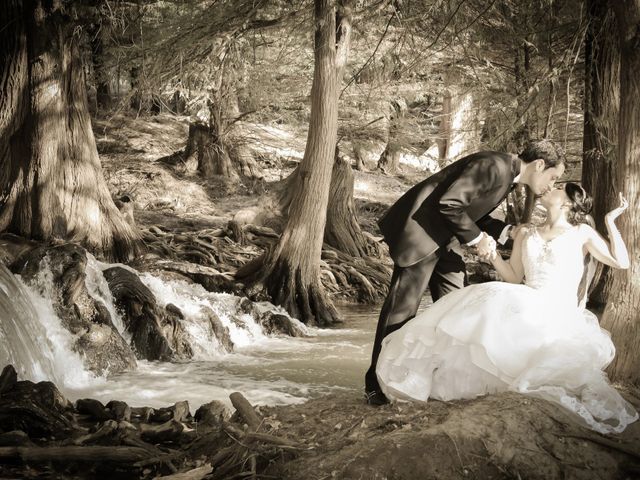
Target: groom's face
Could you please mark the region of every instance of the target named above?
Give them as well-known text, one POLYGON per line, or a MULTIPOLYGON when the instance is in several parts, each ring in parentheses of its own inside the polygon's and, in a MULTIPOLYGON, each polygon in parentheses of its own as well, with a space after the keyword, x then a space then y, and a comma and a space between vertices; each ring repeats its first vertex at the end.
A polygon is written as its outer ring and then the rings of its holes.
POLYGON ((529 185, 535 194, 539 196, 543 195, 553 187, 555 183, 563 174, 565 169, 564 164, 559 164, 555 167, 545 168, 544 160, 539 159, 532 162, 533 171, 531 176, 531 180, 529 185))

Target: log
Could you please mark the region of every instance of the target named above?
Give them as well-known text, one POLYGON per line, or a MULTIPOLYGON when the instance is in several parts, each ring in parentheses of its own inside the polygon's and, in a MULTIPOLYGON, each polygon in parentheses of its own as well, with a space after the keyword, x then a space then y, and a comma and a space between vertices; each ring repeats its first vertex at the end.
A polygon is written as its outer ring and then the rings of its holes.
POLYGON ((255 431, 260 427, 262 420, 247 399, 239 392, 235 392, 230 395, 230 399, 234 407, 240 414, 245 421, 252 430, 255 431))
POLYGON ((179 422, 173 419, 160 425, 156 425, 152 426, 143 424, 140 425, 141 429, 141 435, 144 440, 156 443, 160 443, 164 441, 176 439, 184 430, 184 426, 179 422))
POLYGON ((80 446, 87 443, 95 441, 108 436, 114 433, 118 428, 118 424, 113 420, 108 420, 95 432, 91 434, 84 435, 73 440, 73 445, 80 446))
POLYGON ((161 463, 169 462, 175 460, 180 459, 186 456, 188 452, 176 452, 168 454, 164 454, 149 458, 135 463, 134 466, 137 467, 144 467, 150 465, 161 463))
POLYGON ((149 457, 149 453, 144 449, 133 447, 91 446, 64 446, 62 447, 0 447, 0 459, 19 459, 26 463, 36 463, 54 461, 58 461, 64 463, 75 462, 108 463, 133 463, 149 457))
POLYGON ((290 440, 268 434, 256 432, 248 432, 244 438, 248 441, 259 441, 265 443, 267 443, 281 447, 285 447, 295 449, 301 448, 300 445, 290 440))
POLYGON ((0 447, 32 446, 34 445, 31 441, 26 433, 22 431, 18 430, 13 430, 5 433, 0 433, 0 447))
POLYGON ((240 225, 236 220, 232 220, 228 222, 227 227, 229 231, 229 237, 233 239, 237 243, 241 245, 247 245, 247 238, 242 225, 240 225))
POLYGON ((202 479, 213 471, 213 467, 209 464, 204 465, 185 472, 176 473, 168 476, 156 477, 156 480, 200 480, 202 479))
POLYGON ((111 415, 115 420, 119 421, 123 420, 129 422, 131 419, 131 407, 124 402, 115 400, 113 400, 107 403, 106 408, 110 411, 111 415))

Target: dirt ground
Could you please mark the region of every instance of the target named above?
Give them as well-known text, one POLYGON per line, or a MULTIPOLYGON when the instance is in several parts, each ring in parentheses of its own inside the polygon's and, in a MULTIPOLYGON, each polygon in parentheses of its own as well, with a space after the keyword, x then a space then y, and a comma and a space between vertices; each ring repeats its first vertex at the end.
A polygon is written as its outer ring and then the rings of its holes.
MULTIPOLYGON (((94 121, 94 129, 105 176, 112 192, 118 195, 127 193, 134 196, 136 219, 143 227, 162 222, 165 226, 186 229, 208 226, 214 227, 226 222, 240 212, 264 217, 276 207, 273 197, 273 186, 291 172, 304 152, 304 142, 299 139, 299 132, 288 131, 285 126, 274 127, 254 126, 255 150, 263 150, 269 160, 261 162, 266 182, 266 192, 257 193, 249 182, 230 184, 219 178, 204 180, 193 173, 178 173, 159 160, 186 146, 189 118, 164 115, 138 119, 122 116, 94 121)), ((427 172, 405 164, 398 175, 392 176, 376 173, 355 171, 355 187, 354 196, 358 210, 359 220, 364 228, 376 235, 375 221, 385 209, 414 184, 426 177, 427 172)))
MULTIPOLYGON (((632 424, 622 435, 604 437, 576 424, 563 410, 547 402, 512 393, 505 393, 471 400, 448 402, 430 401, 425 404, 407 403, 375 407, 365 405, 361 399, 345 394, 312 400, 302 405, 260 409, 266 417, 265 422, 280 435, 296 441, 304 448, 296 459, 274 467, 273 473, 288 479, 392 479, 397 480, 430 479, 627 479, 640 478, 640 423, 632 424)), ((640 408, 640 390, 624 392, 627 399, 640 408)))

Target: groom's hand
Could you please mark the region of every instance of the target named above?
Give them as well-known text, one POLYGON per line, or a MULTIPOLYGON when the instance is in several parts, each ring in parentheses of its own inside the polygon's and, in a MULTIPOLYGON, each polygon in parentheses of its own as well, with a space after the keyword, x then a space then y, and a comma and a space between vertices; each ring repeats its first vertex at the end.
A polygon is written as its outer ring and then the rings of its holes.
POLYGON ((496 249, 496 243, 494 239, 485 232, 483 232, 482 238, 476 245, 476 249, 477 253, 481 260, 488 261, 496 249))

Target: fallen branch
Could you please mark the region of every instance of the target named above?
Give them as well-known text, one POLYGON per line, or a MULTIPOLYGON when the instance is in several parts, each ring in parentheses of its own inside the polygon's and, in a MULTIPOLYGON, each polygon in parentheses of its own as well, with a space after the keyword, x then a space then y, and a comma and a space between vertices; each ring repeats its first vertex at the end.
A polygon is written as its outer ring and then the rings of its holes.
POLYGON ((160 477, 156 477, 156 480, 200 480, 202 479, 213 471, 213 467, 208 464, 193 469, 188 471, 160 477))
POLYGON ((149 452, 144 449, 137 447, 87 446, 64 446, 62 447, 0 447, 0 459, 19 459, 27 463, 33 463, 55 461, 66 462, 126 463, 133 463, 149 457, 149 452))
POLYGON ((254 432, 261 426, 262 420, 255 411, 252 406, 242 394, 238 392, 235 392, 230 395, 230 399, 235 409, 237 410, 248 425, 254 432))

